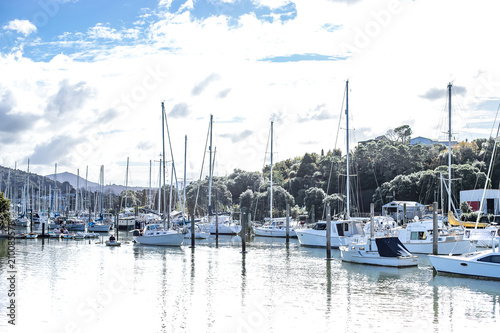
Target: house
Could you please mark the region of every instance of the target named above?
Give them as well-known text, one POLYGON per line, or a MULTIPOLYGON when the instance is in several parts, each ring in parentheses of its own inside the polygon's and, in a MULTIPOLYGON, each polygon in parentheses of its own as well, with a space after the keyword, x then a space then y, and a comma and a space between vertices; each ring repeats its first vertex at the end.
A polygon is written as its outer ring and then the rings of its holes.
POLYGON ((488 214, 499 215, 500 213, 499 200, 500 202, 500 190, 496 189, 487 189, 486 192, 481 189, 476 190, 468 190, 460 191, 460 202, 468 202, 471 207, 473 211, 479 211, 483 197, 484 192, 484 197, 483 206, 481 210, 484 214, 488 214))
POLYGON ((403 220, 404 212, 406 206, 406 216, 408 220, 413 219, 416 215, 420 218, 425 214, 426 206, 414 201, 393 201, 389 203, 382 206, 382 215, 392 216, 391 217, 398 222, 403 220))
MULTIPOLYGON (((410 145, 414 145, 418 144, 422 145, 426 145, 441 144, 447 147, 448 147, 448 140, 444 141, 439 141, 433 140, 423 137, 419 136, 410 140, 410 145)), ((451 144, 453 146, 457 144, 458 144, 458 142, 452 139, 451 144)))

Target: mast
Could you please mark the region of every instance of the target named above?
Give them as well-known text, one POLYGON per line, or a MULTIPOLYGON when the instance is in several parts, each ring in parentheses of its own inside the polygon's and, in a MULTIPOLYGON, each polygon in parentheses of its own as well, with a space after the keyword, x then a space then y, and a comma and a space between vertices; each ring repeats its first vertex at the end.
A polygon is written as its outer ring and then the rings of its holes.
POLYGON ((449 189, 448 194, 448 211, 451 211, 451 202, 452 198, 451 191, 451 139, 452 135, 451 130, 451 90, 452 86, 451 82, 447 85, 448 91, 448 96, 449 104, 448 102, 449 110, 449 120, 448 141, 448 184, 449 189))
POLYGON ((273 121, 271 121, 271 158, 270 177, 270 223, 272 223, 272 218, 273 190, 273 121))
POLYGON ((161 178, 162 170, 162 160, 160 157, 159 166, 159 176, 158 193, 158 216, 161 216, 161 182, 162 176, 161 178))
POLYGON ((126 172, 126 178, 125 195, 125 214, 126 212, 127 206, 127 202, 128 182, 128 175, 129 161, 129 157, 127 157, 126 172))
POLYGON ((349 80, 347 80, 346 83, 346 112, 345 110, 346 118, 346 142, 347 140, 346 147, 346 176, 347 174, 346 183, 346 190, 347 194, 346 199, 347 197, 346 203, 347 207, 346 208, 346 219, 350 219, 350 189, 349 184, 350 186, 349 180, 350 182, 349 176, 350 178, 349 171, 349 120, 348 111, 349 107, 348 100, 348 94, 349 90, 348 86, 349 80))
POLYGON ((184 163, 184 172, 183 191, 183 201, 182 205, 183 209, 183 218, 185 217, 186 203, 187 203, 186 196, 186 173, 187 165, 186 167, 187 161, 187 135, 185 135, 185 144, 184 163))
POLYGON ((162 141, 163 161, 163 209, 163 213, 162 218, 165 222, 166 203, 165 174, 165 170, 166 166, 165 165, 166 162, 165 147, 164 129, 165 125, 165 113, 164 102, 161 103, 162 109, 162 141))
POLYGON ((103 215, 103 204, 104 204, 103 200, 103 196, 104 190, 103 192, 104 182, 104 165, 101 166, 100 175, 100 193, 101 191, 100 198, 100 217, 102 221, 101 222, 105 221, 104 220, 103 215))
POLYGON ((152 166, 152 162, 150 159, 150 163, 149 178, 149 186, 148 201, 148 205, 150 211, 152 207, 151 204, 151 180, 152 176, 151 178, 152 166))
POLYGON ((75 208, 75 214, 78 214, 78 209, 79 204, 78 206, 79 197, 79 177, 80 179, 79 173, 79 169, 77 169, 77 182, 76 191, 75 208))
POLYGON ((86 166, 86 178, 85 191, 85 195, 84 206, 83 208, 86 213, 87 210, 88 202, 88 166, 86 166))
POLYGON ((210 115, 210 135, 209 154, 209 180, 208 199, 208 215, 210 216, 212 215, 211 202, 211 196, 212 176, 212 131, 213 119, 213 115, 210 115))
POLYGON ((31 205, 29 190, 30 177, 30 173, 29 168, 30 160, 28 159, 27 177, 27 189, 26 196, 27 200, 26 209, 27 212, 30 208, 30 203, 31 205))

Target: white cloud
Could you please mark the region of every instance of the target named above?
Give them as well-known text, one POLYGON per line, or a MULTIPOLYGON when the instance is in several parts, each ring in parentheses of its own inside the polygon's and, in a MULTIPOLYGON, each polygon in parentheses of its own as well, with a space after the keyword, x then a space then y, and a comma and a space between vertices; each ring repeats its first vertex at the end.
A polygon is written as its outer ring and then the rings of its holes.
POLYGON ((5 30, 10 30, 15 31, 24 35, 24 36, 28 36, 29 35, 37 30, 36 26, 28 20, 22 20, 17 19, 10 21, 10 22, 2 28, 5 30))
MULTIPOLYGON (((350 108, 352 139, 369 139, 403 124, 410 124, 415 136, 438 138, 443 129, 438 126, 445 100, 420 97, 434 97, 433 92, 443 92, 450 81, 465 89, 455 95, 457 109, 453 119, 454 133, 461 135, 470 129, 485 136, 491 132, 484 124, 492 123, 494 110, 477 108, 500 95, 500 72, 497 68, 498 50, 492 41, 500 27, 494 15, 495 2, 488 1, 472 4, 466 1, 444 1, 442 5, 429 1, 398 1, 398 10, 392 10, 391 0, 358 1, 353 2, 297 0, 297 18, 283 22, 268 22, 251 13, 241 16, 236 24, 230 24, 227 18, 221 15, 195 20, 188 11, 177 14, 167 13, 162 5, 146 22, 156 21, 139 29, 100 23, 82 32, 59 33, 62 39, 49 45, 57 50, 58 42, 67 43, 50 61, 34 61, 19 52, 0 56, 0 87, 10 87, 0 91, 4 110, 15 108, 16 122, 23 115, 37 120, 16 142, 0 148, 0 164, 23 160, 38 147, 48 151, 51 143, 62 143, 68 137, 73 146, 64 166, 61 161, 52 160, 71 172, 86 165, 95 166, 106 165, 106 178, 116 183, 123 183, 125 168, 118 165, 128 157, 137 164, 144 163, 144 168, 130 169, 137 183, 148 180, 149 160, 158 160, 161 152, 161 101, 165 102, 175 160, 182 165, 184 135, 188 136, 191 171, 198 178, 210 114, 214 116, 214 145, 217 149, 216 174, 226 174, 237 168, 254 171, 262 167, 269 131, 269 120, 275 120, 276 161, 313 152, 345 147, 343 142, 336 143, 338 119, 346 108, 343 99, 345 80, 350 79, 350 108), (357 49, 344 61, 269 62, 260 59, 297 54, 342 55, 341 43, 354 45, 357 49), (47 118, 56 110, 64 115, 57 127, 47 118), (444 15, 448 7, 453 7, 454 15, 444 15), (469 20, 467 25, 462 24, 464 16, 469 20), (479 20, 474 12, 483 13, 479 20)), ((261 2, 277 8, 286 2, 261 2)), ((339 138, 346 133, 340 130, 339 138)))

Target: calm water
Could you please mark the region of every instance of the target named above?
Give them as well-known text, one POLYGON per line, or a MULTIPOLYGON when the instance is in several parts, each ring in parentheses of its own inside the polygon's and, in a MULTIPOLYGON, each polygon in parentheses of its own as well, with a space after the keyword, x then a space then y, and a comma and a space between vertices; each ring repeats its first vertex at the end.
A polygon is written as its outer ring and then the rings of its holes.
POLYGON ((363 266, 340 262, 338 251, 333 251, 334 261, 325 261, 325 249, 302 248, 295 239, 287 246, 283 240, 254 238, 247 243, 247 253, 242 256, 240 238, 221 237, 218 249, 214 239, 198 241, 194 251, 189 247, 190 241, 183 248, 150 247, 133 244, 126 232, 119 234, 123 246, 115 248, 106 247, 97 240, 16 240, 16 326, 9 325, 7 316, 9 275, 5 240, 0 241, 1 293, 0 332, 102 332, 109 329, 128 332, 418 332, 462 332, 466 329, 498 329, 500 321, 500 282, 441 276, 434 276, 427 257, 421 255, 419 267, 402 269, 363 266))

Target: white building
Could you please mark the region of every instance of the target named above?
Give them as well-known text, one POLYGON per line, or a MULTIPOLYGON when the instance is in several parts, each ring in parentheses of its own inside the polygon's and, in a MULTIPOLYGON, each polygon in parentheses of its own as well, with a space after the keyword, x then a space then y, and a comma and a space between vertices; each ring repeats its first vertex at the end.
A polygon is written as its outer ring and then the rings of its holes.
POLYGON ((484 193, 484 197, 483 205, 482 210, 483 214, 488 214, 499 215, 499 210, 500 190, 496 189, 489 189, 485 191, 481 189, 477 190, 468 190, 460 192, 460 202, 467 201, 474 211, 479 211, 482 198, 484 193))
POLYGON ((403 219, 405 205, 406 207, 406 216, 408 220, 413 219, 416 215, 420 218, 425 214, 426 206, 414 201, 394 201, 382 206, 382 215, 386 215, 391 216, 397 221, 402 221, 403 219))

